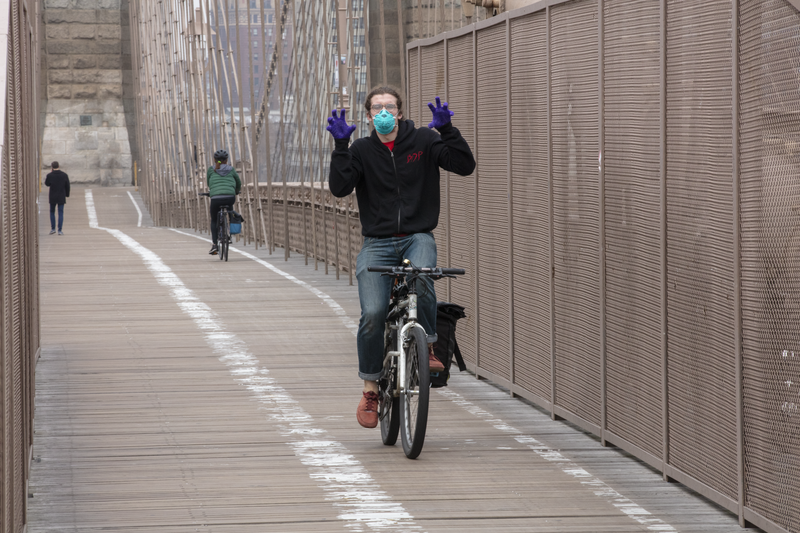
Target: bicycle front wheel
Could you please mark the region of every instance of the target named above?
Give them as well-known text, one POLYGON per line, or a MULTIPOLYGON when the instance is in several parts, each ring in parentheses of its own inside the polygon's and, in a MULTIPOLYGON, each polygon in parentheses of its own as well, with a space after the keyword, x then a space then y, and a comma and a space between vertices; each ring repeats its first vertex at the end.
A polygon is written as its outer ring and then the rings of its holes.
POLYGON ((404 392, 400 395, 400 426, 403 448, 407 458, 414 459, 420 455, 423 446, 427 425, 430 389, 430 379, 427 340, 425 334, 417 327, 409 329, 406 351, 406 371, 404 392))
MULTIPOLYGON (((397 366, 389 362, 384 368, 383 375, 379 381, 379 394, 380 398, 379 407, 379 415, 382 441, 386 446, 391 446, 396 443, 400 427, 399 420, 399 399, 395 394, 397 387, 397 366)), ((396 331, 392 331, 384 353, 396 349, 396 340, 397 336, 396 331)))
POLYGON ((399 398, 393 395, 394 388, 381 385, 379 393, 381 395, 379 407, 379 413, 382 442, 388 446, 392 446, 396 443, 399 430, 399 398))

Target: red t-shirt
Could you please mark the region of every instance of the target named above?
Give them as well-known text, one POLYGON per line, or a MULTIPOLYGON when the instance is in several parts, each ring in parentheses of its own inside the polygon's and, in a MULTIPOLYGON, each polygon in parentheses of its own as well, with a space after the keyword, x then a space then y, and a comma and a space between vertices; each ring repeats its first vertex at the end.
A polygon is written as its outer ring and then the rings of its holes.
POLYGON ((394 139, 393 141, 382 143, 386 146, 387 146, 390 151, 393 151, 393 147, 395 143, 394 139))

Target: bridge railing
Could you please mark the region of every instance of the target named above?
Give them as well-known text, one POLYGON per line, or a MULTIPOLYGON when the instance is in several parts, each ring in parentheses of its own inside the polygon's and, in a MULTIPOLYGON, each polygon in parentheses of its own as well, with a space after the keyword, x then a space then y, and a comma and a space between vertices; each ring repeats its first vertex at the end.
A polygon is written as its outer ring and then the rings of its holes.
MULTIPOLYGON (((454 121, 474 149, 478 165, 472 177, 443 175, 441 220, 436 232, 441 264, 467 268, 467 277, 439 282, 439 297, 467 306, 468 318, 458 327, 459 342, 471 369, 632 453, 665 473, 769 531, 800 531, 800 338, 797 327, 800 305, 800 160, 800 107, 796 61, 800 16, 788 0, 547 0, 409 45, 404 58, 408 116, 421 126, 428 123, 426 104, 441 95, 455 112, 454 121)), ((152 118, 138 126, 147 159, 143 192, 157 223, 205 229, 207 205, 197 200, 210 150, 224 141, 235 147, 234 162, 247 185, 240 209, 247 219, 244 242, 305 252, 351 273, 360 239, 353 199, 335 200, 324 192, 331 143, 323 122, 334 102, 345 102, 342 84, 336 86, 330 52, 344 53, 350 86, 361 77, 357 39, 363 29, 355 7, 367 12, 364 2, 304 1, 274 3, 301 31, 288 31, 291 88, 280 63, 274 70, 277 104, 266 94, 258 142, 241 112, 223 121, 224 87, 237 85, 236 72, 250 59, 198 18, 195 31, 165 33, 195 16, 185 1, 168 14, 155 4, 132 0, 133 42, 137 87, 142 87, 136 114, 152 118)), ((416 13, 416 33, 427 35, 431 20, 448 21, 446 5, 435 1, 435 9, 416 13)), ((353 104, 351 116, 363 128, 363 108, 353 104)), ((199 0, 205 9, 219 10, 220 0, 199 0)))
MULTIPOLYGON (((331 269, 339 276, 341 272, 347 273, 351 283, 357 256, 363 242, 357 204, 354 195, 339 199, 331 195, 327 183, 293 182, 285 185, 273 184, 271 188, 262 183, 257 194, 251 184, 250 203, 247 194, 241 194, 233 208, 245 217, 245 226, 242 233, 236 238, 237 242, 247 243, 247 237, 253 230, 249 225, 255 225, 257 235, 268 234, 274 235, 273 245, 305 256, 319 268, 331 269), (269 226, 266 231, 262 231, 259 210, 263 218, 263 223, 269 226), (284 186, 287 192, 284 201, 284 186)), ((192 228, 200 232, 210 232, 209 211, 205 197, 200 197, 181 202, 176 193, 166 205, 168 212, 161 215, 174 227, 192 228)))
POLYGON ((439 291, 467 308, 468 318, 458 329, 460 347, 472 370, 640 457, 669 477, 684 483, 768 531, 800 531, 800 274, 800 94, 797 83, 800 13, 786 0, 647 1, 580 0, 543 2, 407 46, 408 113, 420 125, 428 122, 426 104, 441 95, 455 113, 453 120, 475 150, 478 168, 470 178, 451 175, 442 180, 443 213, 436 234, 443 265, 467 268, 466 278, 446 283, 439 291))
POLYGON ((33 428, 34 368, 40 352, 39 327, 38 199, 37 183, 41 163, 38 156, 39 62, 38 36, 39 26, 36 2, 21 0, 0 1, 0 90, 2 105, 0 109, 0 158, 2 165, 0 172, 0 533, 22 533, 26 524, 27 482, 29 478, 33 428))

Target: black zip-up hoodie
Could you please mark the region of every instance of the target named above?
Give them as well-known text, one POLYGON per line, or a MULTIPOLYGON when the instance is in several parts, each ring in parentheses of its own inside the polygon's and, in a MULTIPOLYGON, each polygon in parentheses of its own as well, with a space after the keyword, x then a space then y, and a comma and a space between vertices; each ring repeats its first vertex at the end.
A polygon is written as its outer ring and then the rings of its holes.
POLYGON ((416 128, 411 120, 401 121, 392 152, 380 140, 375 131, 368 137, 358 139, 348 148, 349 139, 336 140, 331 159, 329 186, 333 196, 344 197, 356 190, 363 236, 386 237, 396 234, 408 234, 432 231, 437 226, 440 210, 440 179, 439 168, 464 176, 471 174, 476 164, 467 142, 452 124, 445 125, 436 132, 428 128, 416 128))

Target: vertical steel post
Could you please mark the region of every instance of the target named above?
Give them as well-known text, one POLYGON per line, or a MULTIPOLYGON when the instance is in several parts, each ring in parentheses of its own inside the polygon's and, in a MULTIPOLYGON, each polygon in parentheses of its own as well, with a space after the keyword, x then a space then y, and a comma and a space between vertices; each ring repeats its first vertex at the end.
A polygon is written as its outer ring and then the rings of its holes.
POLYGON ((305 164, 303 168, 304 172, 303 185, 304 240, 305 264, 308 264, 309 247, 313 247, 310 254, 316 259, 316 248, 314 244, 315 222, 313 195, 313 143, 311 122, 316 108, 313 103, 311 84, 318 75, 318 71, 312 71, 312 56, 316 56, 316 49, 311 47, 311 33, 316 34, 317 27, 310 24, 310 13, 314 8, 314 2, 301 1, 301 10, 303 17, 303 65, 305 70, 303 90, 305 94, 304 100, 306 108, 303 113, 304 125, 307 147, 306 152, 308 168, 308 186, 305 177, 305 164), (312 236, 308 235, 309 217, 311 225, 312 236), (305 204, 308 198, 308 208, 305 204))
POLYGON ((667 226, 667 130, 666 126, 667 110, 667 0, 660 0, 660 114, 660 257, 661 279, 661 346, 662 400, 662 472, 664 480, 668 481, 667 468, 669 461, 669 420, 668 331, 668 283, 667 226))
MULTIPOLYGON (((446 267, 452 267, 451 219, 450 198, 451 172, 445 172, 445 218, 446 222, 445 227, 445 236, 447 248, 446 267)), ((447 102, 450 102, 449 95, 449 41, 445 36, 444 43, 444 97, 447 102)), ((451 302, 451 279, 446 277, 446 300, 451 302)))
POLYGON ((506 117, 507 156, 508 224, 509 234, 508 239, 509 261, 509 344, 510 349, 509 366, 510 395, 514 398, 513 386, 515 382, 515 343, 514 282, 514 235, 513 231, 514 213, 512 144, 512 122, 513 118, 512 109, 512 102, 511 57, 512 53, 511 40, 511 23, 510 18, 506 17, 506 83, 507 87, 506 106, 506 117))
MULTIPOLYGON (((294 106, 295 127, 297 132, 299 174, 300 182, 297 192, 301 204, 304 257, 305 264, 308 265, 308 244, 307 217, 305 197, 305 165, 303 161, 304 146, 303 141, 303 127, 301 127, 300 108, 304 102, 301 87, 300 67, 305 66, 305 62, 307 46, 301 45, 299 29, 297 23, 296 8, 294 4, 292 8, 293 48, 293 58, 295 86, 295 94, 293 98, 294 106), (302 48, 302 59, 298 60, 301 56, 302 48)), ((304 0, 300 0, 300 10, 304 9, 304 0)), ((308 24, 302 24, 304 36, 308 24)), ((307 122, 308 113, 301 113, 307 122)), ((309 76, 305 75, 305 84, 306 88, 309 76)))
MULTIPOLYGON (((478 229, 479 225, 479 173, 480 163, 478 158, 476 158, 476 167, 474 173, 475 177, 474 184, 474 197, 475 201, 474 214, 474 249, 476 252, 474 255, 474 299, 476 367, 476 378, 479 378, 480 364, 480 330, 479 279, 479 255, 477 252, 479 249, 479 233, 478 229)), ((473 27, 472 35, 473 39, 473 113, 474 120, 473 125, 474 150, 477 155, 479 145, 478 134, 478 76, 477 59, 478 55, 477 46, 477 28, 473 27)))
POLYGON ((552 134, 552 88, 551 71, 552 67, 551 36, 551 6, 546 6, 546 52, 547 74, 547 112, 548 174, 548 206, 549 228, 549 255, 550 277, 550 301, 551 337, 550 341, 551 361, 551 417, 554 421, 556 417, 555 411, 557 397, 556 364, 556 327, 555 304, 555 271, 554 248, 554 200, 552 134))
POLYGON ((734 255, 733 259, 734 275, 734 306, 735 336, 734 340, 735 358, 737 445, 738 516, 740 528, 746 527, 744 515, 746 499, 744 447, 743 380, 742 312, 741 246, 740 160, 739 108, 740 102, 739 71, 739 0, 731 0, 732 15, 731 19, 732 63, 732 170, 733 207, 733 235, 734 255))
MULTIPOLYGON (((311 184, 310 195, 312 238, 314 269, 318 271, 319 249, 319 244, 317 224, 316 182, 313 161, 309 155, 309 171, 311 184)), ((318 36, 319 28, 316 14, 320 4, 316 2, 312 2, 310 13, 312 32, 312 49, 317 52, 312 54, 314 69, 314 76, 316 80, 320 80, 320 58, 318 42, 318 36)), ((319 99, 329 91, 325 84, 326 79, 323 75, 321 84, 318 81, 316 95, 314 99, 315 109, 315 116, 319 116, 324 120, 325 114, 321 112, 323 106, 319 99)), ((320 183, 322 183, 323 169, 322 140, 323 128, 317 126, 317 150, 320 174, 320 183)), ((309 145, 311 145, 311 135, 309 130, 309 145)), ((327 50, 327 43, 320 48, 327 50)))
MULTIPOLYGON (((255 111, 255 102, 253 58, 253 54, 252 47, 248 46, 247 54, 250 68, 249 76, 250 102, 250 135, 248 139, 250 150, 250 165, 253 182, 253 188, 252 195, 248 194, 249 211, 251 219, 250 222, 254 243, 254 247, 257 251, 259 245, 256 220, 253 217, 253 204, 255 204, 255 213, 257 217, 260 213, 260 199, 258 193, 258 162, 256 140, 255 135, 256 131, 254 126, 256 122, 255 111)), ((246 14, 248 22, 248 44, 253 38, 251 27, 252 18, 250 2, 248 0, 246 10, 246 14)), ((264 35, 260 35, 260 41, 264 39, 264 35)))
MULTIPOLYGON (((323 39, 326 44, 325 63, 325 85, 326 89, 325 98, 327 104, 327 110, 332 108, 332 82, 330 54, 327 47, 331 44, 329 33, 329 23, 330 11, 328 8, 328 0, 323 0, 323 39)), ((329 255, 328 231, 327 220, 327 199, 332 197, 331 193, 326 194, 324 184, 325 183, 321 183, 320 191, 322 214, 323 235, 325 260, 325 273, 328 274, 330 262, 329 255)), ((327 136, 329 148, 333 142, 330 136, 327 136)), ((339 0, 330 0, 332 5, 339 0)), ((335 221, 335 208, 333 213, 335 221)), ((338 278, 338 269, 337 271, 337 280, 338 278)))
MULTIPOLYGON (((259 111, 262 115, 262 129, 265 141, 264 165, 267 179, 267 207, 269 224, 264 220, 263 209, 263 200, 259 189, 256 193, 260 222, 265 245, 271 255, 273 245, 270 233, 268 229, 272 219, 272 198, 271 191, 272 174, 271 169, 272 165, 270 141, 270 125, 269 121, 270 107, 270 99, 272 82, 271 78, 272 74, 271 70, 272 62, 267 63, 267 36, 265 20, 266 15, 264 6, 265 2, 261 0, 260 4, 262 55, 262 59, 265 69, 262 74, 264 78, 263 89, 264 94, 261 95, 262 106, 259 111)), ((258 172, 255 179, 258 184, 258 172)), ((254 146, 256 152, 258 147, 254 146)))
MULTIPOLYGON (((290 254, 289 249, 290 243, 288 217, 288 190, 286 176, 286 150, 285 127, 284 100, 283 65, 283 37, 285 25, 283 18, 286 10, 283 6, 289 7, 291 0, 283 0, 280 13, 276 37, 278 49, 278 81, 280 89, 279 95, 280 101, 280 131, 279 138, 282 145, 279 149, 282 179, 282 188, 283 210, 284 218, 283 222, 284 230, 284 260, 288 261, 290 254)), ((294 27, 291 31, 295 31, 294 27)))
POLYGON ((600 322, 600 349, 601 363, 600 367, 601 417, 600 431, 601 443, 603 447, 607 445, 605 434, 607 427, 607 353, 606 330, 606 267, 605 216, 605 177, 604 170, 605 166, 604 147, 604 0, 598 0, 597 6, 598 34, 598 143, 599 147, 598 166, 598 196, 599 218, 599 274, 600 306, 599 310, 600 322))
MULTIPOLYGON (((352 6, 352 0, 347 0, 347 15, 349 39, 348 38, 349 58, 350 65, 346 71, 349 81, 349 97, 348 101, 349 105, 351 119, 358 128, 358 122, 356 119, 357 111, 356 86, 355 79, 356 65, 354 64, 355 52, 355 48, 354 35, 356 26, 354 22, 352 6)), ((352 211, 351 207, 355 192, 353 192, 346 198, 347 246, 347 254, 349 285, 353 286, 352 242, 352 228, 351 215, 352 211)))
MULTIPOLYGON (((265 148, 265 153, 267 180, 267 227, 268 251, 271 256, 275 250, 274 203, 274 196, 273 187, 274 177, 272 173, 273 163, 271 140, 271 127, 270 123, 271 105, 271 98, 272 88, 275 82, 274 74, 272 70, 274 62, 270 61, 270 71, 267 73, 268 77, 265 89, 267 93, 264 98, 265 102, 264 116, 265 148)), ((276 59, 276 63, 279 60, 278 55, 277 43, 280 33, 280 24, 277 20, 280 15, 280 1, 278 0, 273 10, 273 40, 272 46, 276 59), (277 32, 274 31, 275 28, 279 28, 277 32)), ((266 36, 264 48, 266 54, 266 36)), ((274 68, 278 70, 279 64, 274 68)))
MULTIPOLYGON (((339 84, 338 89, 338 104, 343 109, 345 108, 343 96, 343 88, 346 77, 346 72, 341 65, 342 49, 342 42, 346 35, 345 29, 342 25, 342 21, 341 12, 347 10, 341 6, 348 0, 334 0, 337 2, 336 13, 336 27, 337 31, 336 48, 336 63, 338 67, 339 84)), ((337 202, 331 194, 333 209, 335 249, 336 280, 340 279, 341 261, 340 249, 339 220, 337 202)))

